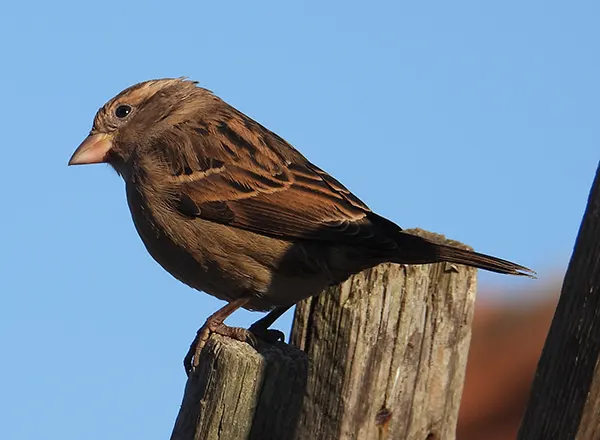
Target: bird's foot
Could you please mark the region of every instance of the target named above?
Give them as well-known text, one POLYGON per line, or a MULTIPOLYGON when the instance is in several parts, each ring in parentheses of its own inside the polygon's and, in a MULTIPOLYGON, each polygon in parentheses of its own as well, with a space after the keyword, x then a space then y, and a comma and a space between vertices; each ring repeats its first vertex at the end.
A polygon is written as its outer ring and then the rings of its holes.
POLYGON ((251 326, 248 330, 254 337, 270 344, 274 344, 278 342, 285 342, 285 336, 283 332, 279 330, 275 329, 269 329, 261 325, 260 320, 251 326))
POLYGON ((246 342, 254 347, 257 345, 256 337, 247 329, 239 327, 230 327, 221 322, 216 322, 209 318, 203 326, 198 331, 184 359, 184 367, 188 376, 197 369, 201 352, 212 334, 217 334, 231 338, 242 342, 246 342))
POLYGON ((202 327, 198 331, 183 361, 184 365, 185 371, 188 376, 196 370, 199 362, 200 353, 208 340, 212 333, 220 334, 241 341, 247 341, 254 346, 255 339, 248 330, 236 327, 229 327, 224 324, 224 320, 234 312, 249 302, 252 297, 244 296, 236 299, 230 302, 210 316, 202 327))
POLYGON ((291 307, 291 305, 287 306, 279 306, 270 311, 269 313, 250 326, 249 331, 257 337, 257 338, 269 343, 274 344, 280 341, 285 342, 285 334, 279 330, 269 328, 273 323, 291 307))
POLYGON ((198 331, 184 359, 184 365, 185 371, 188 376, 196 370, 199 363, 199 358, 202 350, 212 333, 218 334, 248 343, 252 346, 256 348, 259 339, 271 344, 286 340, 282 331, 268 329, 271 324, 287 310, 292 306, 283 306, 277 307, 269 312, 266 316, 257 321, 248 329, 237 327, 230 327, 224 324, 224 320, 234 311, 245 304, 251 299, 248 297, 241 297, 229 303, 209 317, 205 323, 198 331))

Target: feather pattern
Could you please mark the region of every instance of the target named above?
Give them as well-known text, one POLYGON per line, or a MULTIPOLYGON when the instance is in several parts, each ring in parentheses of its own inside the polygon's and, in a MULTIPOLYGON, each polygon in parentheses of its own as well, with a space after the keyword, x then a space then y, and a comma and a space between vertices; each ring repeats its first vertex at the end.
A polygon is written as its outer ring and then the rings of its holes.
POLYGON ((396 224, 378 215, 335 178, 309 161, 285 140, 195 83, 180 78, 142 82, 125 90, 105 104, 96 116, 85 150, 109 138, 111 143, 105 158, 125 180, 129 205, 135 225, 148 251, 166 270, 188 285, 231 302, 247 294, 253 298, 242 307, 262 310, 279 305, 288 305, 320 292, 326 285, 342 281, 353 273, 386 261, 405 264, 419 264, 446 261, 469 265, 501 273, 532 276, 533 272, 515 263, 466 250, 441 245, 405 232, 396 224), (122 105, 127 105, 126 117, 119 117, 116 111, 122 105))

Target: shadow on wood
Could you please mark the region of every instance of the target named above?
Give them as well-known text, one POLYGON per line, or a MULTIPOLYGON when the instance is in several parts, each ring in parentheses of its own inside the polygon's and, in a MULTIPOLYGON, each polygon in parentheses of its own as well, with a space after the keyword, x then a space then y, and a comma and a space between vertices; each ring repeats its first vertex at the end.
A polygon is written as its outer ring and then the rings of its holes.
MULTIPOLYGON (((450 440, 454 438, 470 338, 476 286, 476 269, 443 263, 431 265, 409 266, 385 264, 355 275, 340 285, 325 290, 321 295, 301 302, 297 308, 292 338, 292 343, 308 353, 310 369, 305 352, 284 344, 259 347, 259 353, 246 344, 213 335, 201 354, 199 374, 188 380, 182 405, 171 439, 185 440, 450 440)), ((458 246, 465 246, 437 235, 420 231, 429 238, 458 246)))
POLYGON ((201 354, 198 373, 188 379, 182 404, 171 438, 173 440, 279 440, 293 437, 300 411, 308 372, 307 358, 304 353, 285 344, 270 345, 262 344, 258 347, 258 352, 247 344, 213 334, 201 354))
MULTIPOLYGON (((353 276, 343 284, 328 289, 324 294, 304 301, 297 306, 291 342, 309 354, 311 368, 296 440, 322 439, 327 440, 441 440, 454 439, 470 339, 476 287, 476 269, 447 263, 429 265, 409 266, 385 264, 353 276)), ((414 232, 443 243, 466 247, 454 241, 445 240, 442 236, 418 230, 414 232)))

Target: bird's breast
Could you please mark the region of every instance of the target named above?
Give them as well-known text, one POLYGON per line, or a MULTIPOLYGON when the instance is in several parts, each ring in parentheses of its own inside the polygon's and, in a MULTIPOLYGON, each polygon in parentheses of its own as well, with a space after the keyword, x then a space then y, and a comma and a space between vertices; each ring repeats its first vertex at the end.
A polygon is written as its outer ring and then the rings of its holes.
POLYGON ((150 255, 166 270, 183 283, 221 299, 229 301, 248 294, 254 298, 247 308, 258 310, 265 310, 277 305, 289 305, 318 293, 340 275, 333 274, 328 266, 333 251, 326 246, 303 242, 291 242, 196 218, 189 218, 173 210, 160 195, 131 183, 127 183, 127 200, 136 229, 150 255))
POLYGON ((230 290, 224 291, 219 288, 219 282, 212 279, 214 263, 202 243, 201 236, 191 236, 176 212, 170 212, 158 195, 147 194, 143 189, 132 183, 126 184, 127 200, 135 227, 148 252, 153 258, 157 262, 174 277, 193 288, 204 291, 221 299, 228 300, 234 299, 235 292, 230 290))

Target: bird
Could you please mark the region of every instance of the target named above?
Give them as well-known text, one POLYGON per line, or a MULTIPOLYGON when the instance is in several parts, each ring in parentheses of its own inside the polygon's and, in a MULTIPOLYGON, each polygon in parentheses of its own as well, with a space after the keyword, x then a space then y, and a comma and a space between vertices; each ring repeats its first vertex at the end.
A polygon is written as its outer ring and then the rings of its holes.
POLYGON ((184 78, 165 78, 144 81, 127 88, 108 101, 97 111, 89 134, 71 156, 68 165, 107 163, 124 179, 127 201, 135 227, 149 254, 175 278, 193 288, 225 301, 226 305, 210 315, 198 331, 184 360, 184 367, 188 375, 196 370, 199 354, 211 334, 216 333, 252 343, 258 338, 280 337, 280 332, 268 330, 276 319, 297 302, 320 293, 328 286, 342 282, 354 274, 385 262, 401 264, 457 263, 499 273, 535 277, 535 272, 519 264, 480 253, 434 242, 407 232, 393 222, 377 214, 335 178, 311 162, 288 142, 194 81, 184 78), (269 313, 247 329, 227 326, 224 320, 239 308, 269 313))

